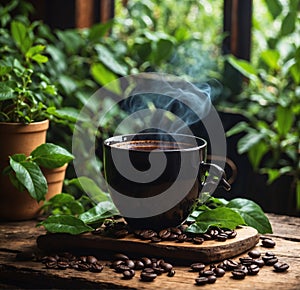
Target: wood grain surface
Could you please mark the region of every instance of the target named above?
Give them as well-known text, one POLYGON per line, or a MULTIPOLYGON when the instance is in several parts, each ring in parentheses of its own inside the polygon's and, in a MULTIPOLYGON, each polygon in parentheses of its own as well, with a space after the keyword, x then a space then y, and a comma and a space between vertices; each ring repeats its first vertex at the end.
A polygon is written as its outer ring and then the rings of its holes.
MULTIPOLYGON (((52 270, 46 269, 44 265, 40 263, 31 261, 20 261, 16 260, 16 254, 23 252, 37 251, 36 238, 41 235, 45 234, 44 229, 35 227, 36 221, 24 222, 0 223, 0 289, 7 289, 117 289, 198 289, 194 284, 194 280, 199 274, 190 271, 188 266, 174 266, 176 273, 174 277, 168 277, 164 274, 158 277, 153 282, 149 283, 141 282, 139 278, 139 270, 136 275, 132 280, 123 280, 120 275, 106 265, 101 273, 79 272, 71 269, 63 270, 52 270)), ((201 286, 201 289, 231 289, 235 290, 240 289, 252 290, 257 289, 288 289, 300 290, 300 218, 274 215, 269 216, 275 234, 269 235, 276 243, 276 247, 271 249, 277 256, 280 261, 287 262, 290 266, 289 271, 282 273, 275 273, 272 266, 264 266, 257 276, 248 276, 243 280, 232 280, 230 272, 226 273, 224 277, 217 279, 216 284, 201 286)), ((254 248, 263 253, 270 250, 262 247, 260 241, 254 248)), ((244 253, 232 259, 237 260, 248 253, 244 253)), ((103 261, 104 266, 107 261, 103 261)), ((121 252, 126 249, 120 249, 121 252)))
POLYGON ((227 240, 223 242, 214 240, 210 241, 206 241, 202 244, 198 245, 188 242, 182 243, 178 243, 170 241, 166 241, 154 243, 135 238, 133 234, 121 239, 112 238, 101 235, 97 235, 89 233, 75 236, 64 234, 48 234, 39 236, 37 240, 37 244, 40 249, 54 251, 79 250, 83 248, 90 251, 90 253, 94 254, 100 251, 107 251, 120 252, 121 248, 126 254, 133 254, 141 256, 162 257, 183 263, 188 263, 200 261, 206 263, 219 261, 233 257, 246 251, 256 245, 259 239, 258 233, 254 228, 248 227, 243 227, 236 230, 237 234, 236 238, 227 240))

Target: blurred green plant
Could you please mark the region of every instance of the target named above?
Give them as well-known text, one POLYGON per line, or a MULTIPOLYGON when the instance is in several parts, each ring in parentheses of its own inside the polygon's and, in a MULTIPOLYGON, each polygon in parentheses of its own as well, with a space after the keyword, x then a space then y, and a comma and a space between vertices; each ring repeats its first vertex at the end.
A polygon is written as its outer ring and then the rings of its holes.
POLYGON ((246 153, 255 171, 268 175, 268 185, 284 174, 292 176, 292 182, 291 187, 297 192, 297 205, 300 209, 300 110, 300 14, 298 8, 300 1, 288 1, 289 5, 285 7, 278 1, 266 1, 269 12, 278 29, 272 31, 272 36, 265 39, 264 48, 260 51, 257 61, 253 64, 230 56, 228 59, 231 64, 248 79, 244 92, 239 97, 239 102, 237 106, 248 118, 250 122, 241 122, 227 132, 227 137, 242 132, 247 133, 238 141, 238 150, 240 154, 246 153))

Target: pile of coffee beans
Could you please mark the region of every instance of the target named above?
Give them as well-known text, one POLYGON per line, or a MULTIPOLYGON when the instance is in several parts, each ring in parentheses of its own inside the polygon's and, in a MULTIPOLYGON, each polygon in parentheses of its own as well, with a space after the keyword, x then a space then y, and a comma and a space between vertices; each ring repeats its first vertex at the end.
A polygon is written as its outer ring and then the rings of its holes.
MULTIPOLYGON (((263 266, 273 266, 274 272, 283 272, 288 270, 289 266, 286 262, 279 262, 278 259, 274 253, 269 251, 263 254, 257 250, 253 250, 249 252, 247 256, 239 258, 239 262, 231 259, 227 259, 223 261, 217 265, 211 264, 208 269, 205 264, 201 263, 194 263, 190 265, 192 272, 198 272, 198 277, 195 278, 195 284, 199 286, 207 284, 213 284, 219 278, 224 276, 226 272, 231 272, 231 278, 238 280, 244 279, 247 275, 250 276, 257 275, 263 266)), ((275 242, 270 238, 268 238, 268 246, 275 242)), ((263 236, 262 242, 266 240, 263 236)))
MULTIPOLYGON (((98 273, 102 272, 105 266, 109 267, 117 273, 121 274, 121 278, 128 280, 136 276, 136 272, 139 271, 139 280, 143 282, 151 282, 155 280, 157 276, 164 275, 171 277, 175 276, 175 271, 173 265, 163 259, 147 257, 135 258, 133 259, 122 253, 115 254, 112 258, 110 262, 104 265, 95 256, 89 255, 81 255, 77 256, 69 252, 43 256, 29 255, 18 257, 23 259, 26 258, 41 262, 49 269, 55 269, 59 270, 72 269, 80 271, 88 271, 98 273)), ((250 276, 257 275, 262 267, 267 266, 272 266, 274 272, 286 272, 290 266, 286 263, 278 260, 277 256, 269 250, 263 253, 257 250, 250 250, 246 256, 238 258, 240 260, 227 259, 216 265, 212 264, 208 266, 201 262, 193 263, 190 266, 190 271, 198 274, 194 281, 197 286, 215 283, 217 279, 223 277, 227 272, 231 272, 231 278, 238 280, 245 279, 246 276, 250 276)), ((275 246, 275 242, 269 237, 261 236, 261 246, 269 248, 275 246)), ((171 234, 176 231, 171 228, 164 231, 158 232, 157 237, 159 237, 163 234, 171 234)), ((182 234, 178 230, 176 233, 178 237, 182 234)), ((147 231, 148 235, 151 232, 147 231)))
POLYGON ((141 270, 140 276, 140 280, 146 282, 150 282, 154 280, 158 276, 164 274, 162 273, 167 273, 167 276, 172 277, 175 275, 175 271, 173 269, 173 265, 164 261, 163 259, 151 258, 147 257, 143 257, 139 259, 131 259, 126 255, 120 253, 115 255, 110 267, 118 273, 122 273, 124 279, 130 279, 134 277, 136 270, 141 270))
POLYGON ((74 269, 80 271, 100 272, 103 270, 104 266, 100 263, 96 257, 92 256, 76 256, 69 252, 64 252, 64 253, 52 255, 49 255, 38 258, 38 260, 45 264, 46 268, 51 269, 55 269, 64 270, 69 268, 70 269, 74 269))
POLYGON ((236 237, 237 233, 235 230, 223 229, 216 227, 211 227, 206 233, 198 234, 190 233, 186 232, 187 224, 182 225, 178 227, 173 227, 164 229, 157 231, 150 229, 137 230, 131 231, 129 227, 124 223, 121 222, 117 223, 106 224, 105 232, 109 233, 112 237, 119 238, 124 238, 128 235, 132 233, 138 238, 142 240, 148 240, 154 243, 157 243, 163 241, 173 241, 178 243, 189 242, 196 244, 201 244, 205 241, 210 240, 216 240, 222 242, 236 237))

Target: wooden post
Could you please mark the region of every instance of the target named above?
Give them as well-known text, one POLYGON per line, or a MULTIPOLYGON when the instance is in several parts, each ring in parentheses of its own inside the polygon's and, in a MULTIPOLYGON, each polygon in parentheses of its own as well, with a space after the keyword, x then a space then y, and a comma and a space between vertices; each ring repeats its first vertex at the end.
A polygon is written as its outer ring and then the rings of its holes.
POLYGON ((251 37, 252 15, 252 0, 224 0, 224 20, 223 25, 226 36, 223 42, 223 53, 226 54, 231 53, 237 57, 246 60, 250 60, 251 37))
POLYGON ((76 0, 75 11, 76 28, 84 28, 92 26, 92 25, 94 21, 94 16, 93 12, 94 4, 94 0, 76 0))

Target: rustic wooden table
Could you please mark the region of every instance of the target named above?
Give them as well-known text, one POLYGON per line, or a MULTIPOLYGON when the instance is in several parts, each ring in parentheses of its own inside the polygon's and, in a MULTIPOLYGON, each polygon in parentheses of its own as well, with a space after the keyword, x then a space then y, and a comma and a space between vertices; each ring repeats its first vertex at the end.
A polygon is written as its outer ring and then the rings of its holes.
MULTIPOLYGON (((16 259, 16 254, 24 252, 28 252, 36 250, 36 238, 40 235, 45 233, 43 228, 35 228, 36 221, 28 221, 22 222, 0 223, 0 289, 43 289, 47 288, 58 289, 166 289, 197 289, 193 280, 197 277, 197 273, 189 271, 189 267, 185 266, 174 266, 176 273, 174 277, 160 276, 152 282, 141 282, 138 274, 131 280, 121 279, 121 275, 106 266, 101 273, 81 272, 70 269, 64 270, 60 270, 46 269, 42 263, 27 260, 21 261, 16 259)), ((231 274, 227 272, 223 278, 218 278, 215 284, 208 284, 204 286, 198 286, 204 289, 277 289, 300 289, 300 218, 268 214, 269 218, 273 227, 274 233, 270 236, 276 243, 275 248, 271 249, 277 256, 279 260, 287 263, 291 266, 285 273, 275 273, 272 266, 264 266, 256 276, 248 276, 242 280, 237 280, 231 279, 231 274)), ((261 247, 260 242, 254 247, 262 253, 266 252, 268 249, 261 247)), ((233 260, 238 260, 238 257, 234 257, 233 260)))

